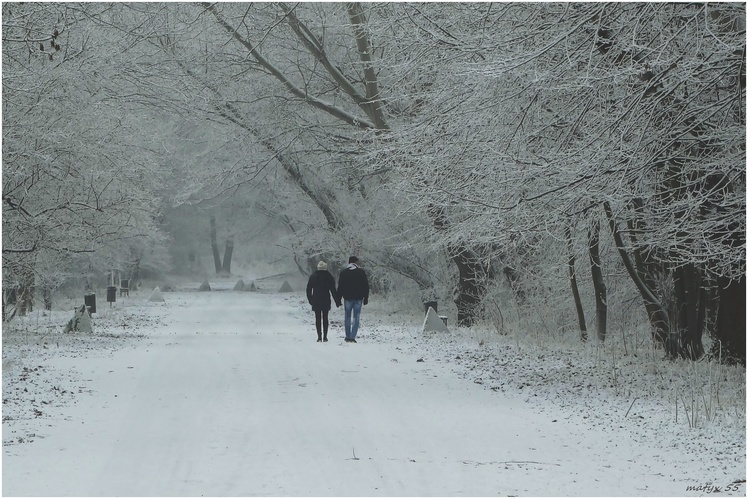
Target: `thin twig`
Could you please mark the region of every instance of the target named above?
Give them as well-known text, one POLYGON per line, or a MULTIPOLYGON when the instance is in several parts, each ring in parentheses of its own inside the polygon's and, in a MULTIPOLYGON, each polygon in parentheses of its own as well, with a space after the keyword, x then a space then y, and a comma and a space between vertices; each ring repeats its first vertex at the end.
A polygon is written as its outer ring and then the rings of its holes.
MULTIPOLYGON (((635 397, 632 402, 625 416, 626 417, 628 417, 628 415, 631 409, 638 398, 639 397, 635 397)), ((676 402, 677 404, 677 399, 676 402)))

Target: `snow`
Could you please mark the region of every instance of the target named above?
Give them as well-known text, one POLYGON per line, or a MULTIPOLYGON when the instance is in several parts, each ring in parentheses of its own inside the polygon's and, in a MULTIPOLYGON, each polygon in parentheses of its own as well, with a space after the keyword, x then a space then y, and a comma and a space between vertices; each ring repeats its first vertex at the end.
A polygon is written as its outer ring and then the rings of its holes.
POLYGON ((745 496, 745 369, 627 357, 583 348, 553 348, 457 327, 443 333, 422 333, 423 314, 399 312, 375 296, 363 310, 357 345, 343 343, 342 308, 332 309, 330 343, 317 343, 313 316, 302 293, 234 292, 229 281, 214 284, 211 292, 198 293, 196 283, 165 295, 165 303, 148 302, 148 292, 134 292, 94 316, 94 334, 60 333, 69 313, 32 314, 20 330, 3 331, 3 496, 700 496, 719 486, 715 495, 745 496), (683 381, 682 399, 689 404, 688 385, 699 395, 697 380, 721 380, 721 398, 708 419, 701 414, 692 429, 682 413, 675 423, 674 386, 683 381))

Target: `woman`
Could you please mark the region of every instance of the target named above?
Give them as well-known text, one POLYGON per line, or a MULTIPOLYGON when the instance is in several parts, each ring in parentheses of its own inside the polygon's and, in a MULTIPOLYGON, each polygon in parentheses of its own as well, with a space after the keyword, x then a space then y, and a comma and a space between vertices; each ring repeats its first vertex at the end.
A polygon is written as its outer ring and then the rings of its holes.
POLYGON ((308 300, 315 314, 316 322, 317 342, 328 341, 327 335, 328 331, 328 315, 331 308, 331 296, 339 308, 341 304, 336 292, 336 287, 334 278, 327 269, 327 265, 324 261, 320 261, 317 266, 317 270, 310 277, 307 284, 306 292, 308 300))

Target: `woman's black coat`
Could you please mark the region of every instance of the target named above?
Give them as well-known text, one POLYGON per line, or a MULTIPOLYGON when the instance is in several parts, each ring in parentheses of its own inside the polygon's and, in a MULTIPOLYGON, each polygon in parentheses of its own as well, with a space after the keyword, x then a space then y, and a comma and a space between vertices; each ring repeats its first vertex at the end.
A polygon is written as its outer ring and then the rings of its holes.
POLYGON ((331 310, 331 295, 337 304, 337 301, 335 281, 331 273, 326 270, 316 270, 310 277, 307 284, 306 292, 308 300, 314 311, 331 310))

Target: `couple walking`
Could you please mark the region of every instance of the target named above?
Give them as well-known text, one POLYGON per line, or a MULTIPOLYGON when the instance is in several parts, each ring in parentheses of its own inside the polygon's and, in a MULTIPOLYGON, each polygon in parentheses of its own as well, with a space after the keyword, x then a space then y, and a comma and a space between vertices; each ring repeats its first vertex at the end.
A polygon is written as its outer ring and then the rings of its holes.
POLYGON ((359 265, 359 259, 352 255, 348 261, 348 265, 340 272, 337 289, 336 289, 334 276, 327 270, 327 264, 321 260, 317 266, 317 270, 309 278, 306 290, 308 300, 315 314, 317 337, 317 342, 327 341, 328 325, 328 314, 331 308, 332 299, 339 308, 341 304, 344 300, 345 320, 345 341, 356 343, 355 339, 357 334, 362 306, 368 304, 369 287, 366 273, 359 265))

